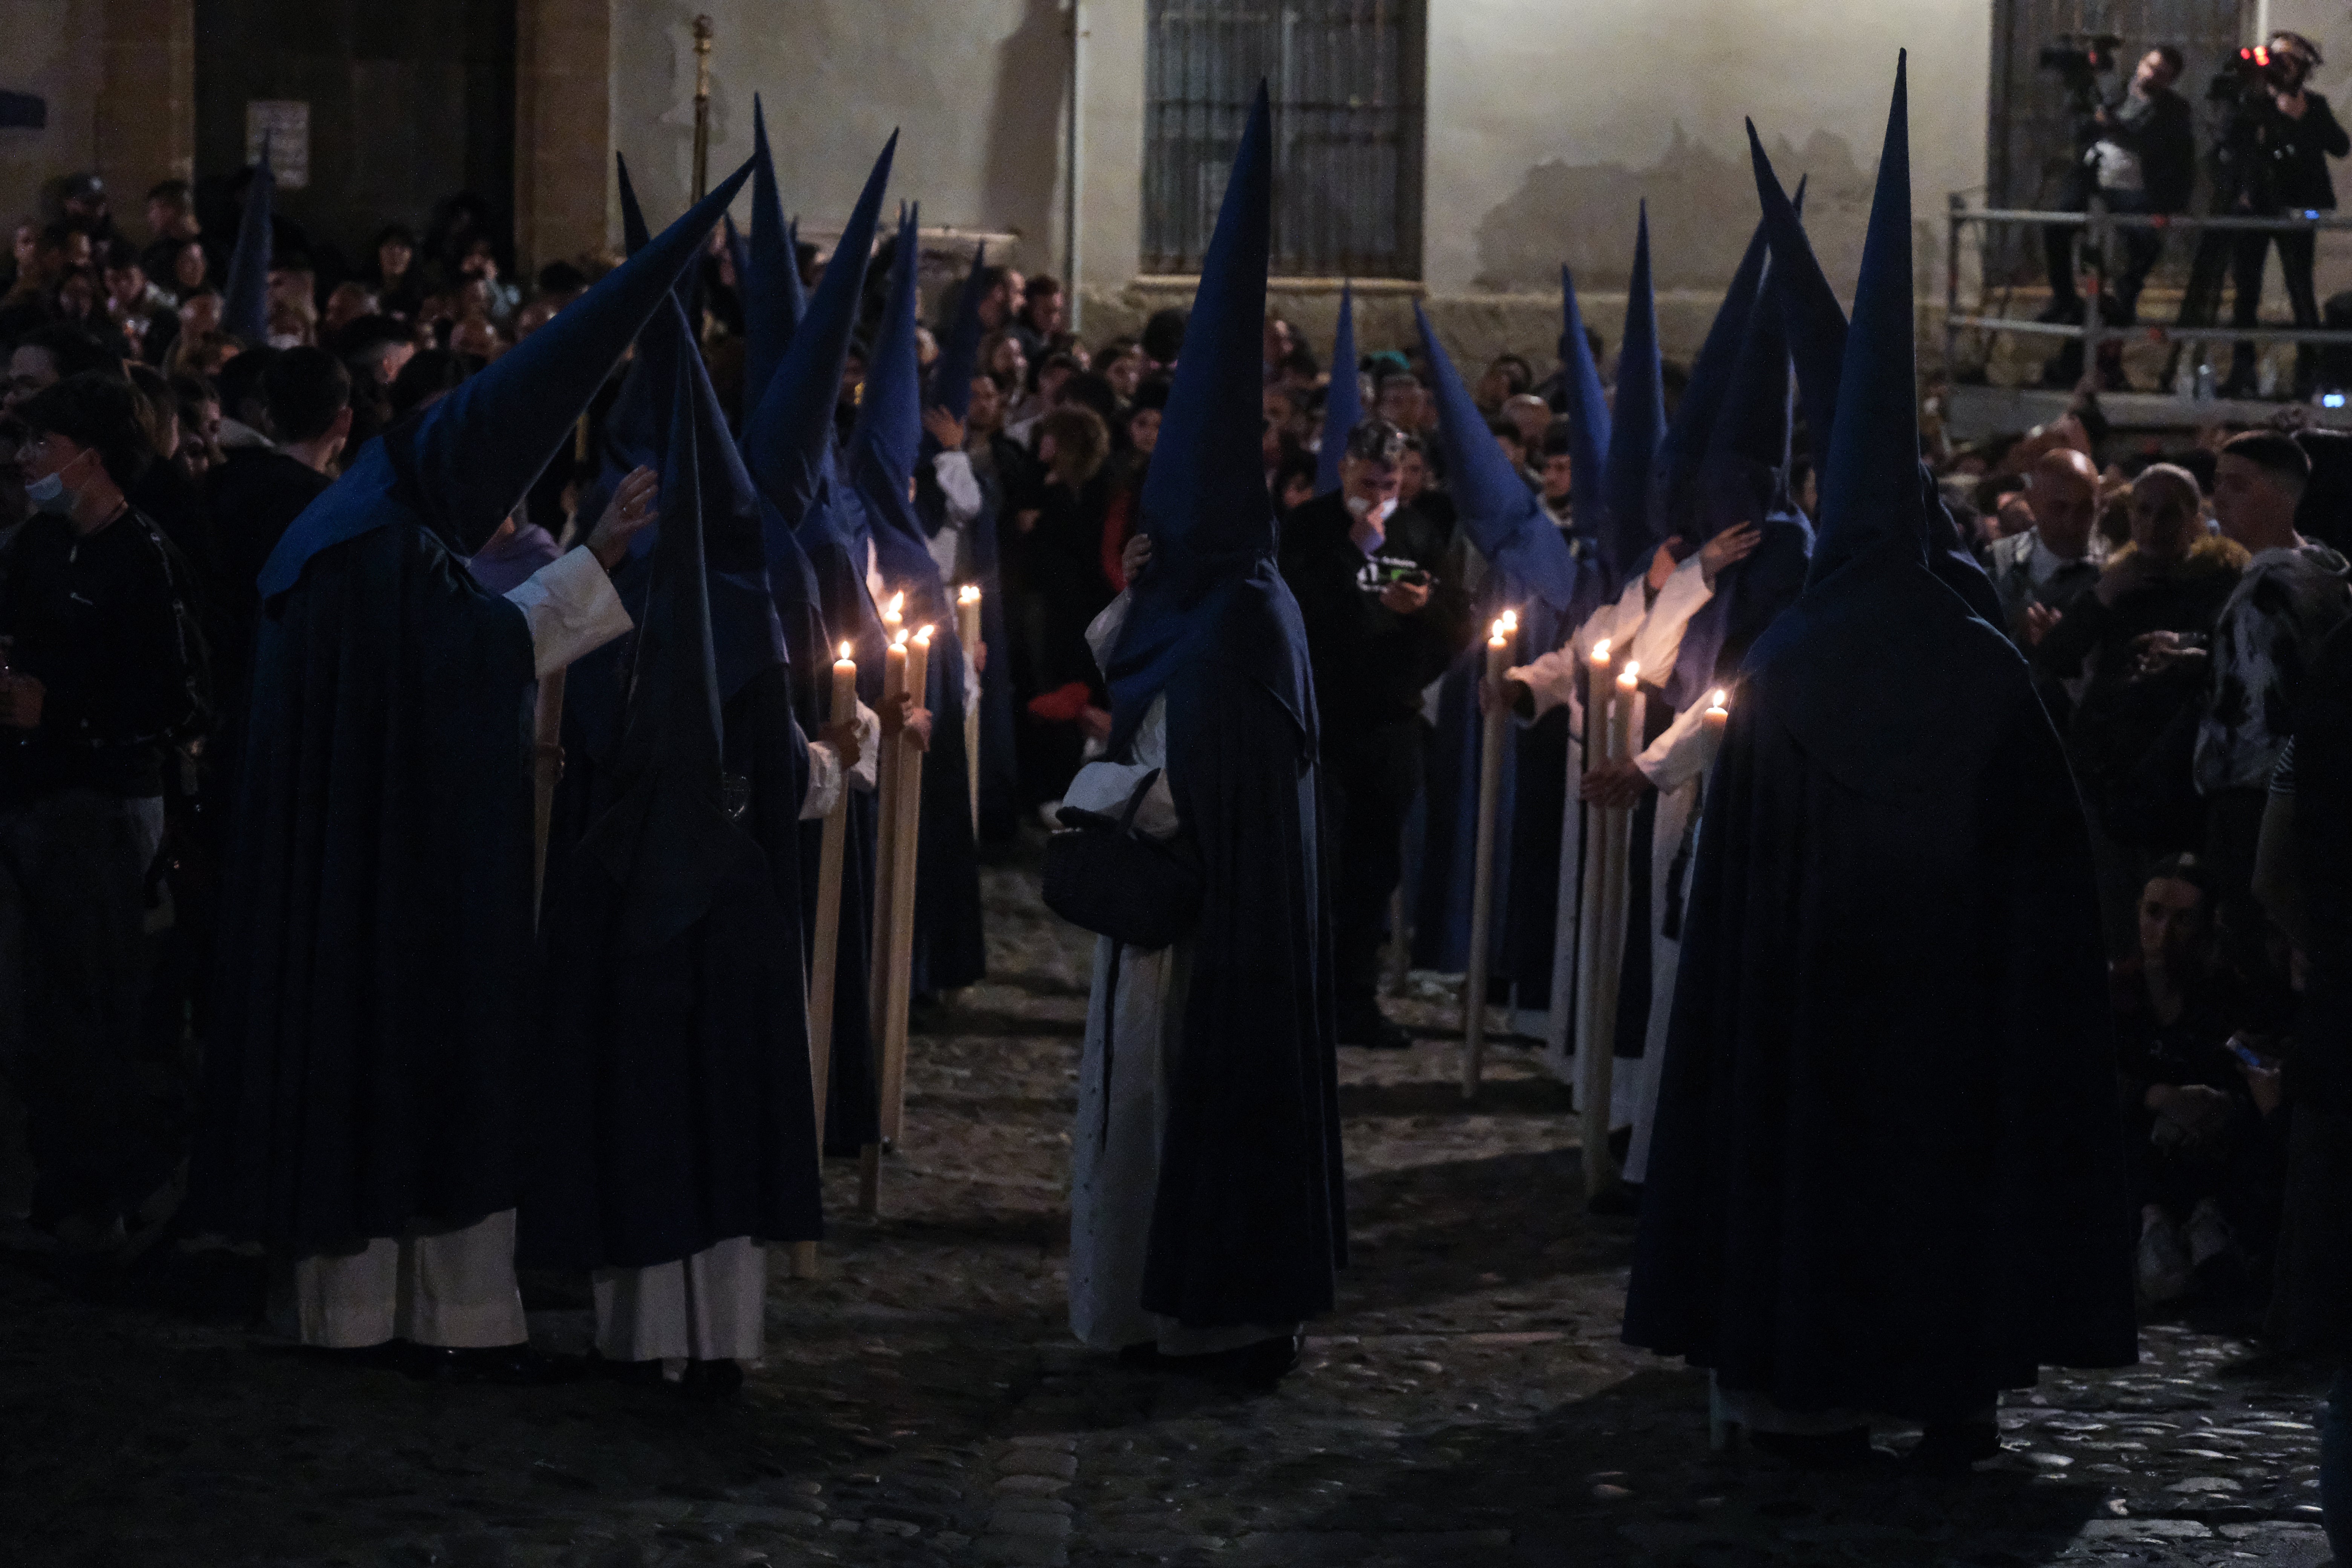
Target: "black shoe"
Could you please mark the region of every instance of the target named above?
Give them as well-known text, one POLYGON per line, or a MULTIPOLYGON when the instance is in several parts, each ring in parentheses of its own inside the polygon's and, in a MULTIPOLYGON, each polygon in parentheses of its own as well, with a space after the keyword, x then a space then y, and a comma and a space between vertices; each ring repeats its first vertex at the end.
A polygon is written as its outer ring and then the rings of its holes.
POLYGON ((2084 308, 2080 296, 2071 295, 2054 297, 2033 319, 2040 324, 2078 324, 2083 321, 2084 308))
POLYGON ((394 1339, 372 1346, 346 1349, 313 1346, 303 1347, 302 1353, 310 1360, 353 1370, 387 1370, 417 1375, 419 1347, 404 1340, 394 1339))
POLYGON ((1410 1048, 1413 1043, 1413 1036, 1376 1009, 1370 1016, 1343 1020, 1338 1032, 1339 1045, 1390 1050, 1410 1048))
POLYGON ((1991 1422, 1963 1421, 1927 1424, 1923 1439, 1910 1451, 1906 1462, 1908 1468, 1917 1473, 1948 1475, 1968 1473, 1977 1463, 1998 1457, 2001 1451, 1997 1426, 1991 1422))
POLYGON ((1874 1454, 1867 1426, 1859 1426, 1829 1433, 1808 1435, 1752 1431, 1747 1434, 1748 1443, 1756 1451, 1803 1468, 1822 1469, 1847 1468, 1869 1463, 1874 1454))
POLYGON ((1601 1189, 1588 1201, 1585 1211, 1593 1216, 1618 1218, 1635 1217, 1640 1213, 1642 1184, 1620 1181, 1601 1189))
POLYGON ((1200 1355, 1160 1357, 1162 1368, 1256 1392, 1271 1392, 1299 1363, 1304 1337, 1294 1334, 1262 1341, 1228 1351, 1200 1355))
POLYGON ((689 1400, 700 1403, 719 1403, 738 1395, 744 1385, 744 1375, 740 1363, 734 1359, 689 1360, 679 1382, 679 1393, 689 1400))

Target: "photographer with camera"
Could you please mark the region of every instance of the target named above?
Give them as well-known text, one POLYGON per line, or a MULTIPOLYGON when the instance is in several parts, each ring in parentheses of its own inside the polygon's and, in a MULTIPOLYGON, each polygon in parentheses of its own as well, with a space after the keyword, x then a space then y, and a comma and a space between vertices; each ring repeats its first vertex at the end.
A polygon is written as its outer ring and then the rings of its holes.
MULTIPOLYGON (((2187 209, 2194 178, 2193 118, 2188 103, 2173 89, 2184 67, 2180 50, 2167 43, 2146 51, 2122 93, 2111 103, 2101 95, 2096 77, 2112 67, 2115 39, 2104 37, 2084 41, 2064 40, 2043 52, 2042 62, 2064 74, 2074 115, 2075 156, 2057 204, 2061 211, 2085 212, 2095 194, 2113 214, 2170 214, 2187 209)), ((2123 259, 2105 279, 2101 319, 2111 325, 2128 325, 2136 320, 2136 301, 2165 244, 2162 230, 2137 226, 2117 229, 2123 259)), ((2084 307, 2074 284, 2074 247, 2080 226, 2053 225, 2042 231, 2052 300, 2042 321, 2080 322, 2084 307)), ((2072 341, 2044 368, 2045 384, 2072 387, 2083 375, 2081 345, 2072 341)), ((2124 388, 2120 339, 2104 345, 2100 357, 2102 385, 2111 391, 2124 388)))
POLYGON ((1377 1002, 1382 923, 1400 877, 1403 822, 1423 781, 1425 743, 1422 693, 1469 644, 1473 632, 1471 605, 1446 557, 1453 541, 1422 509, 1398 506, 1399 467, 1407 441, 1402 429, 1372 416, 1349 432, 1340 467, 1340 488, 1297 507, 1281 531, 1279 570, 1299 605, 1314 679, 1327 805, 1339 1037, 1341 1044, 1388 1047, 1408 1044, 1402 1030, 1381 1016, 1377 1002))
MULTIPOLYGON (((2298 33, 2276 32, 2260 48, 2245 49, 2214 81, 2207 96, 2220 110, 2213 156, 2215 214, 2265 216, 2333 210, 2336 201, 2326 160, 2352 153, 2352 142, 2324 96, 2305 88, 2309 74, 2322 60, 2316 46, 2298 33)), ((2180 315, 2181 324, 2210 324, 2217 311, 2221 263, 2226 256, 2233 289, 2232 324, 2251 328, 2259 322, 2263 277, 2270 244, 2275 238, 2295 326, 2309 330, 2321 324, 2313 279, 2315 233, 2308 229, 2237 234, 2209 232, 2200 246, 2180 315)), ((2223 396, 2256 395, 2255 346, 2242 339, 2235 346, 2223 396)), ((2298 353, 2296 395, 2308 395, 2315 358, 2307 347, 2298 353)))

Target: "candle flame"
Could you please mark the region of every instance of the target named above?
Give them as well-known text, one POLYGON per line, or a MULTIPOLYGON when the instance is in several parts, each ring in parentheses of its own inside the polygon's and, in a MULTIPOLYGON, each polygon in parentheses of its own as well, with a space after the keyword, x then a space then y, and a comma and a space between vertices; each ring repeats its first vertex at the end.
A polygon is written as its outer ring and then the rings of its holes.
POLYGON ((1726 707, 1727 692, 1723 689, 1717 689, 1713 694, 1710 700, 1710 705, 1713 709, 1721 710, 1726 707))
POLYGON ((981 590, 977 584, 966 584, 959 591, 959 604, 978 604, 981 598, 981 590))
POLYGON ((1603 637, 1594 645, 1591 655, 1594 662, 1606 663, 1611 656, 1612 639, 1603 637))
POLYGON ((884 618, 888 619, 898 619, 902 616, 905 595, 903 591, 892 595, 884 611, 884 618))
POLYGON ((1507 632, 1516 632, 1518 626, 1517 617, 1515 610, 1507 610, 1502 613, 1497 624, 1499 627, 1507 632))
POLYGON ((852 659, 852 643, 845 640, 840 646, 839 660, 849 663, 852 659))
POLYGON ((913 640, 918 644, 928 647, 932 640, 933 627, 928 625, 918 629, 913 640))
POLYGON ((1630 687, 1636 682, 1641 667, 1638 661, 1628 660, 1620 677, 1620 682, 1630 687))
POLYGON ((902 628, 896 633, 892 640, 892 646, 902 650, 907 647, 908 633, 902 628))

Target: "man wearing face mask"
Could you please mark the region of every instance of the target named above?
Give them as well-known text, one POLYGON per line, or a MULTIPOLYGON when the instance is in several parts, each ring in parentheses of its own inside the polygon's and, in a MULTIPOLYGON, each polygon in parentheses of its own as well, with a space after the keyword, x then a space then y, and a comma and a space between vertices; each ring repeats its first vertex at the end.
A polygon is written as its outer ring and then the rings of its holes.
POLYGON ((16 410, 26 432, 17 462, 34 515, 18 530, 0 603, 0 1066, 25 1091, 38 1179, 30 1219, 71 1250, 105 1250, 124 1241, 124 1217, 168 1178, 171 1155, 139 1146, 121 1118, 139 1026, 144 879, 163 837, 163 768, 173 746, 200 724, 205 710, 202 649, 184 600, 186 567, 157 526, 124 499, 149 456, 130 385, 116 376, 87 372, 37 393, 16 410))
POLYGON ((1340 1043, 1385 1047, 1405 1045, 1404 1032, 1381 1016, 1376 1002, 1382 921, 1401 874, 1401 838, 1404 818, 1423 780, 1423 692, 1469 643, 1473 620, 1466 593, 1443 573, 1450 541, 1420 510, 1398 507, 1399 468, 1407 436, 1392 424, 1375 416, 1360 423, 1349 435, 1339 488, 1292 511, 1281 535, 1279 567, 1300 607, 1322 721, 1322 761, 1330 821, 1327 833, 1333 887, 1335 973, 1340 1043))

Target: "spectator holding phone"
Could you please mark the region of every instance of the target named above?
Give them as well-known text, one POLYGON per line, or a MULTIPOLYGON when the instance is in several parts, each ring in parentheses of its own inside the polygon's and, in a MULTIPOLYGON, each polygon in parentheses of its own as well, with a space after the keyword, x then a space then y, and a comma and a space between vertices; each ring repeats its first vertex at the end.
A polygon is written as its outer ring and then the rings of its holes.
POLYGON ((1373 416, 1349 433, 1339 488, 1292 510, 1281 535, 1279 564, 1304 621, 1321 727, 1339 1038, 1344 1045, 1402 1046, 1404 1032, 1381 1015, 1376 1000, 1382 922, 1402 873, 1401 843, 1403 821, 1422 782, 1424 749, 1422 693, 1468 644, 1474 628, 1467 592, 1443 570, 1450 542, 1422 510, 1399 506, 1400 467, 1407 438, 1402 428, 1373 416))

